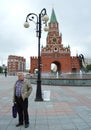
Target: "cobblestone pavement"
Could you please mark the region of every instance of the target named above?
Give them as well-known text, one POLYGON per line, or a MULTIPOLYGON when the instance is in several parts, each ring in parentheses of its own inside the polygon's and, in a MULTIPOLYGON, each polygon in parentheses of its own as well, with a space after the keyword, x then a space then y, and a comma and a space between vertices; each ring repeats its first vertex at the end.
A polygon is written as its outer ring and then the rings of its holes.
MULTIPOLYGON (((72 87, 64 86, 54 86, 42 85, 42 92, 46 92, 44 91, 50 92, 50 100, 48 101, 39 102, 35 102, 36 89, 36 85, 31 85, 33 86, 33 90, 31 95, 29 98, 29 112, 30 126, 27 128, 27 130, 91 130, 91 87, 85 87, 87 86, 81 87, 82 86, 77 87, 71 86, 72 87)), ((0 130, 22 130, 26 129, 24 126, 18 127, 18 128, 15 126, 18 122, 17 123, 18 119, 12 117, 12 104, 13 106, 12 100, 13 86, 17 78, 16 76, 7 76, 9 77, 0 76, 0 130)))

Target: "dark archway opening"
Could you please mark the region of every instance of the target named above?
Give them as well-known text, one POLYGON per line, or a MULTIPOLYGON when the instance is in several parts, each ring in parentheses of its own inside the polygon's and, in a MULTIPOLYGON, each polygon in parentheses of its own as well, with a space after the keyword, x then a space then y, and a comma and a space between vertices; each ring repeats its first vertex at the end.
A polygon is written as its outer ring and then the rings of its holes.
POLYGON ((56 72, 61 73, 61 66, 59 62, 57 61, 55 61, 51 63, 51 72, 58 73, 56 72))

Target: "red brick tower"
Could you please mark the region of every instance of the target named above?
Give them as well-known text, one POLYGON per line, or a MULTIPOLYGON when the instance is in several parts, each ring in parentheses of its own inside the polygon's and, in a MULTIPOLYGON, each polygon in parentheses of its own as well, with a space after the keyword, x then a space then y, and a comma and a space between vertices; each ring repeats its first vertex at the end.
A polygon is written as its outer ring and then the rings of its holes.
MULTIPOLYGON (((47 35, 46 44, 46 46, 44 47, 42 47, 41 52, 41 65, 42 63, 41 72, 43 73, 47 73, 51 72, 51 65, 52 63, 56 64, 57 68, 57 72, 62 73, 70 72, 75 71, 75 72, 79 71, 80 67, 79 66, 78 58, 76 57, 71 57, 70 47, 69 46, 67 47, 63 47, 62 40, 62 35, 63 34, 59 33, 59 25, 57 21, 54 9, 52 9, 52 12, 49 24, 49 31, 47 35)), ((37 60, 35 59, 33 60, 32 56, 31 59, 31 72, 34 72, 34 69, 37 68, 37 60), (36 67, 35 65, 36 63, 36 67)))
POLYGON ((31 67, 30 72, 30 73, 34 73, 35 69, 39 68, 38 67, 38 58, 36 57, 30 57, 31 63, 30 69, 31 67))

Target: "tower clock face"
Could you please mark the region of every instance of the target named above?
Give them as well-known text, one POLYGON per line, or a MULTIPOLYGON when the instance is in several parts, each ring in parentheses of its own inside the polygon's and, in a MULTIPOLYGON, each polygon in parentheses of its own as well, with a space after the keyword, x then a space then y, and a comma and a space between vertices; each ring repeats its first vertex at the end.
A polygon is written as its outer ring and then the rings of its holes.
POLYGON ((53 43, 56 43, 57 40, 56 37, 53 37, 52 41, 53 39, 53 43))

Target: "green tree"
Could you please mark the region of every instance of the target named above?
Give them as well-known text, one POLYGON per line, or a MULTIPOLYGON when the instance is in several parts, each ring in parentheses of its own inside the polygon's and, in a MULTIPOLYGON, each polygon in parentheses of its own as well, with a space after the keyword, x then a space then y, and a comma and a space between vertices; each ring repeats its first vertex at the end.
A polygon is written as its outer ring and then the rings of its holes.
POLYGON ((86 67, 87 72, 90 71, 91 71, 91 64, 88 64, 86 67))
POLYGON ((0 73, 3 73, 3 67, 0 66, 0 73))

